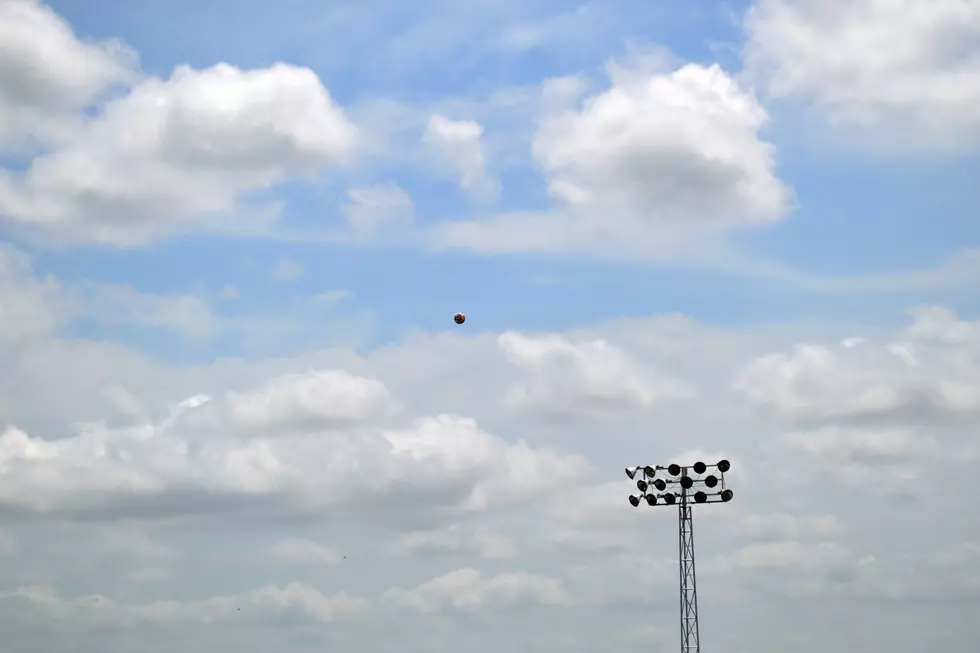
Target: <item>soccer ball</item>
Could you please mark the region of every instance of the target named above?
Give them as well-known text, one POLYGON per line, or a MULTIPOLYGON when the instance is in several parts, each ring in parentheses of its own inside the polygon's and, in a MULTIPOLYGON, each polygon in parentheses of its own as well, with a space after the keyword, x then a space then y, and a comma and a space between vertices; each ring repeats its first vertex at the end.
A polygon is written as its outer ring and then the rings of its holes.
POLYGON ((456 324, 462 324, 464 323, 466 318, 464 314, 462 313, 456 313, 454 316, 454 320, 456 324))

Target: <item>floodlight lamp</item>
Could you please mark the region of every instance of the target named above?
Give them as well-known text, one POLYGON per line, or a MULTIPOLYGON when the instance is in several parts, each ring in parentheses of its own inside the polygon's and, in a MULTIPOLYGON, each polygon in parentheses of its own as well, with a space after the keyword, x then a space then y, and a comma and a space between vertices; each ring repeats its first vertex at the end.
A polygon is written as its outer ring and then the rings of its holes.
POLYGON ((703 479, 705 485, 710 488, 716 487, 718 483, 718 478, 713 475, 709 475, 703 479))
POLYGON ((666 482, 662 479, 656 479, 653 484, 656 489, 661 492, 665 491, 666 487, 666 482))
POLYGON ((647 502, 649 506, 655 506, 657 503, 657 499, 656 495, 651 494, 647 494, 645 497, 647 502))
POLYGON ((672 476, 677 476, 680 474, 681 470, 680 466, 677 464, 670 464, 667 469, 669 474, 672 476))
POLYGON ((729 461, 724 459, 719 461, 716 466, 721 473, 725 473, 729 471, 731 465, 729 461))
POLYGON ((704 462, 698 461, 693 465, 693 469, 695 473, 699 475, 703 474, 706 470, 707 466, 704 462))
POLYGON ((666 504, 670 505, 674 505, 676 500, 676 496, 672 493, 664 494, 663 498, 666 504))
POLYGON ((634 507, 638 507, 640 501, 639 497, 638 497, 634 495, 630 495, 629 500, 630 504, 634 507))
POLYGON ((656 470, 651 466, 647 465, 643 469, 645 477, 650 478, 654 478, 656 470))
POLYGON ((696 503, 704 503, 707 501, 707 497, 706 493, 702 491, 699 491, 694 494, 694 499, 696 503))
POLYGON ((732 500, 734 492, 731 489, 727 489, 721 492, 721 497, 722 501, 727 502, 732 500))
POLYGON ((688 489, 692 487, 694 483, 694 479, 689 476, 685 476, 681 478, 680 483, 683 488, 688 489))
POLYGON ((638 489, 641 493, 645 493, 648 489, 648 485, 646 481, 642 480, 637 480, 636 485, 638 489))
POLYGON ((638 467, 637 469, 625 468, 625 472, 627 476, 631 479, 635 477, 638 467))

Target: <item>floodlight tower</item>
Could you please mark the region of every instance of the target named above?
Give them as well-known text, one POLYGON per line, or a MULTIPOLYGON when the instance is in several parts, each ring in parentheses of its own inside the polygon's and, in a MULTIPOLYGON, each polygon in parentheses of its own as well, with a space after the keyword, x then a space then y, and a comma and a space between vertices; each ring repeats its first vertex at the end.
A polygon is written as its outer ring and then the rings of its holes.
POLYGON ((635 482, 641 495, 631 495, 629 499, 631 506, 638 507, 643 500, 650 506, 678 505, 679 535, 681 653, 700 653, 693 525, 691 498, 695 504, 730 502, 735 494, 726 487, 724 474, 731 468, 728 460, 722 460, 713 466, 699 461, 689 466, 674 464, 664 466, 638 466, 624 470, 630 479, 635 479, 639 473, 643 476, 635 482))

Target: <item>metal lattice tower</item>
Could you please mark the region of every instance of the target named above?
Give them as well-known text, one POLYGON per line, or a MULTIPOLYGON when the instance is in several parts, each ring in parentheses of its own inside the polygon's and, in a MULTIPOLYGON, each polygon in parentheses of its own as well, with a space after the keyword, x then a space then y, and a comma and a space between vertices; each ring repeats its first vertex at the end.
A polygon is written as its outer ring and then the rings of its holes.
POLYGON ((700 653, 700 637, 697 598, 693 520, 693 504, 727 502, 733 498, 733 491, 726 488, 724 475, 730 468, 730 463, 725 459, 710 467, 701 461, 689 466, 673 464, 666 466, 640 466, 626 469, 626 474, 632 479, 642 472, 642 478, 635 482, 641 494, 630 496, 630 503, 636 508, 644 500, 649 506, 678 505, 678 547, 681 653, 700 653))
MULTIPOLYGON (((692 507, 688 504, 688 490, 682 487, 680 493, 678 509, 679 537, 680 613, 681 645, 681 653, 700 653, 700 646, 696 581, 695 556, 692 507)), ((688 470, 684 470, 685 476, 688 470)))

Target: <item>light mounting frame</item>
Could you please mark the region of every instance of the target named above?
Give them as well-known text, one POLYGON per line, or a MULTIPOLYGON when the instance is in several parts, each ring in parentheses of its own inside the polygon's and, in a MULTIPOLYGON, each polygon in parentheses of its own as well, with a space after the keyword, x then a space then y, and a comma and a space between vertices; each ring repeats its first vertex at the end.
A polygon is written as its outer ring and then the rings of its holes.
POLYGON ((635 480, 640 495, 630 495, 630 502, 635 508, 645 503, 651 507, 667 506, 672 507, 682 502, 700 505, 730 502, 734 497, 734 492, 727 487, 725 475, 731 468, 731 463, 725 458, 713 464, 707 464, 701 461, 688 465, 673 463, 666 465, 639 465, 625 468, 625 473, 631 480, 635 480))

